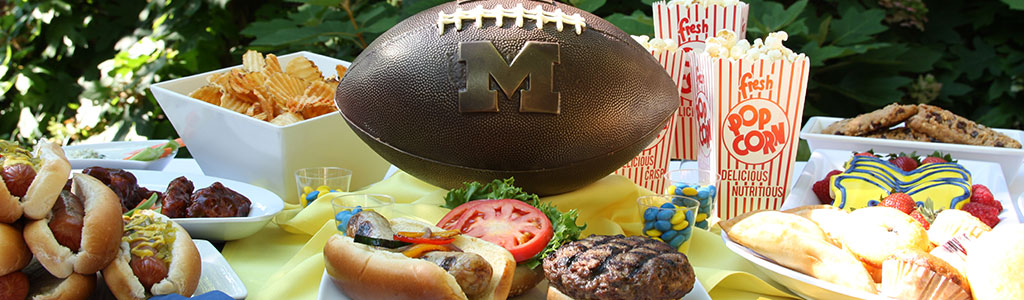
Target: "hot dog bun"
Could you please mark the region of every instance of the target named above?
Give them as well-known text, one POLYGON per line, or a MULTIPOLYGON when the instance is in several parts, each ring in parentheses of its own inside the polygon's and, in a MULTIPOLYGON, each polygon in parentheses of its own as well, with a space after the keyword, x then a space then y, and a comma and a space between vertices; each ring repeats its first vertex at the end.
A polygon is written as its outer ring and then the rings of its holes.
POLYGON ((0 223, 0 252, 0 277, 22 269, 31 262, 32 256, 23 238, 21 230, 10 225, 0 223))
POLYGON ((63 188, 69 176, 71 169, 70 163, 67 159, 63 150, 60 145, 46 141, 41 139, 37 145, 37 154, 42 163, 36 176, 33 180, 21 202, 24 216, 34 220, 43 219, 48 215, 58 195, 63 188))
POLYGON ((29 295, 27 299, 38 300, 82 300, 89 299, 92 295, 96 287, 97 277, 93 274, 85 275, 74 273, 63 279, 54 277, 38 263, 34 262, 27 267, 24 271, 30 280, 29 295))
POLYGON ((65 184, 71 169, 70 162, 66 159, 63 149, 58 145, 41 139, 37 145, 36 155, 42 162, 23 198, 19 198, 11 194, 10 190, 4 183, 0 183, 0 223, 12 223, 24 215, 31 219, 42 219, 48 214, 58 195, 65 184))
POLYGON ((199 253, 187 231, 182 227, 165 216, 150 210, 140 210, 136 214, 145 214, 157 221, 170 223, 173 228, 174 236, 174 241, 171 248, 171 260, 167 277, 153 285, 147 292, 130 265, 131 257, 129 242, 121 242, 116 258, 102 271, 103 278, 114 296, 119 300, 134 299, 140 300, 148 298, 152 295, 163 295, 175 293, 188 297, 195 293, 201 274, 201 261, 199 253))
MULTIPOLYGON (((335 234, 328 241, 324 251, 326 268, 336 285, 340 287, 349 298, 356 299, 468 299, 454 278, 438 265, 425 260, 406 257, 402 254, 380 250, 370 246, 354 242, 353 238, 335 234)), ((485 259, 492 267, 492 276, 488 292, 474 299, 507 299, 512 282, 513 271, 516 265, 511 253, 501 247, 483 240, 465 235, 458 235, 453 243, 465 252, 476 253, 485 259)), ((394 231, 422 231, 425 226, 437 230, 443 230, 430 224, 402 218, 390 220, 394 231)))
POLYGON ((85 209, 84 221, 81 236, 81 248, 77 253, 58 243, 48 224, 49 218, 32 221, 25 227, 24 236, 29 247, 36 258, 50 273, 59 278, 65 278, 73 273, 86 274, 94 274, 110 263, 120 242, 123 227, 120 215, 121 210, 119 199, 109 188, 100 181, 88 175, 76 173, 73 178, 72 192, 81 198, 85 209))

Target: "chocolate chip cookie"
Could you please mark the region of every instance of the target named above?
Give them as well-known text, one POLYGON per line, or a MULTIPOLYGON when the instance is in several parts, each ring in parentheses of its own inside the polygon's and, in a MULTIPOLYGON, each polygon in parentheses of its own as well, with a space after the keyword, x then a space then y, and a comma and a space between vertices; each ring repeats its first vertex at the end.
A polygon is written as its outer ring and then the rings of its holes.
POLYGON ((1012 148, 1021 148, 1021 143, 1003 134, 936 106, 920 104, 917 114, 907 119, 906 126, 916 131, 921 132, 941 142, 1012 148))
POLYGON ((900 140, 912 141, 929 142, 936 142, 938 141, 923 133, 914 130, 908 127, 897 127, 895 128, 886 128, 864 135, 864 137, 873 138, 900 140))
POLYGON ((914 105, 902 105, 895 102, 880 109, 851 118, 836 122, 823 129, 822 134, 829 134, 855 136, 867 134, 880 129, 884 129, 903 122, 918 112, 918 107, 914 105))

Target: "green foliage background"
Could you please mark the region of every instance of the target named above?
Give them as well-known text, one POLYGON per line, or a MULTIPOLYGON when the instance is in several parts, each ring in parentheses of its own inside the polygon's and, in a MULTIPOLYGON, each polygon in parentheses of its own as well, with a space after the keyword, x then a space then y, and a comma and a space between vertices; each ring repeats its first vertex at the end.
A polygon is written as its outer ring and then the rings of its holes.
MULTIPOLYGON (((42 136, 75 142, 106 131, 115 133, 104 138, 116 140, 135 134, 158 139, 177 136, 148 90, 149 84, 238 64, 246 49, 282 54, 306 50, 350 61, 375 38, 401 20, 445 0, 320 0, 258 1, 197 0, 138 1, 130 0, 90 1, 60 0, 24 1, 0 1, 0 138, 27 142, 42 136), (98 112, 99 119, 77 112, 91 109, 98 112)), ((752 0, 747 39, 762 37, 771 31, 786 30, 791 37, 786 46, 807 54, 813 61, 805 115, 853 116, 895 101, 936 104, 990 126, 1021 129, 1024 118, 1024 36, 1018 31, 1024 27, 1024 0, 978 1, 939 0, 781 1, 752 0)), ((608 20, 631 34, 653 34, 650 0, 564 0, 608 20)))

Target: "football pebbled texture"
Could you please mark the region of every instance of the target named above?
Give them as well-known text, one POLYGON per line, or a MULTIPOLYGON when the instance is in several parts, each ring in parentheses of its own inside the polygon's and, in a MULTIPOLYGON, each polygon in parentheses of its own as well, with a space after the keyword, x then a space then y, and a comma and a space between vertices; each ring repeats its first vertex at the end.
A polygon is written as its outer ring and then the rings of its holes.
POLYGON ((571 6, 551 1, 451 1, 407 18, 377 38, 354 60, 339 85, 335 98, 341 114, 358 136, 380 155, 400 169, 424 181, 445 188, 456 188, 469 181, 487 182, 514 176, 516 185, 529 192, 547 195, 573 191, 608 175, 632 159, 654 140, 679 105, 678 88, 657 60, 626 33, 605 20, 571 6), (517 26, 515 17, 503 17, 500 26, 493 14, 498 5, 511 12, 520 3, 526 11, 510 15, 537 15, 537 5, 550 17, 558 10, 568 18, 560 31, 557 21, 548 20, 539 28, 536 18, 527 17, 517 26), (460 25, 439 21, 457 14, 457 8, 467 11, 484 9, 491 12, 478 19, 467 17, 460 25), (498 65, 487 50, 490 43, 504 61, 498 65), (586 20, 579 33, 570 20, 586 20), (492 64, 481 73, 480 69, 489 56, 492 64), (532 93, 530 104, 522 100, 525 93, 532 93), (497 106, 488 107, 496 96, 497 106))

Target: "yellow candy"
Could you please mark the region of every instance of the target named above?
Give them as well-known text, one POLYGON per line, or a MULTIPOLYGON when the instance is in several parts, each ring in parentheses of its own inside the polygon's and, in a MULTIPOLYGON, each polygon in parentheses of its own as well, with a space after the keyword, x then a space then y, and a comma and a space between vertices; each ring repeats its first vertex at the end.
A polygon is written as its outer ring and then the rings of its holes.
POLYGON ((662 233, 656 229, 651 229, 646 232, 647 235, 652 237, 656 237, 661 236, 662 233))
POLYGON ((687 187, 682 190, 683 195, 686 196, 696 196, 698 192, 697 191, 697 190, 691 187, 687 187))
POLYGON ((671 186, 667 187, 664 194, 670 195, 674 194, 675 190, 675 188, 674 186, 671 186))
POLYGON ((303 196, 304 198, 306 193, 307 194, 313 191, 312 187, 308 186, 304 186, 303 189, 303 196))
POLYGON ((672 226, 672 230, 674 230, 678 231, 683 230, 687 227, 688 227, 689 223, 685 219, 680 223, 676 224, 672 226))
POLYGON ((663 240, 658 237, 652 237, 652 239, 662 242, 664 242, 663 240))
POLYGON ((688 241, 683 242, 678 249, 679 252, 687 252, 688 249, 690 244, 690 240, 686 240, 688 241))
POLYGON ((670 220, 671 225, 672 224, 678 224, 682 222, 686 222, 686 213, 685 209, 680 209, 676 211, 676 212, 670 220))
POLYGON ((708 215, 703 213, 699 213, 696 218, 695 222, 701 222, 705 220, 706 220, 708 215))

